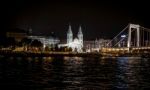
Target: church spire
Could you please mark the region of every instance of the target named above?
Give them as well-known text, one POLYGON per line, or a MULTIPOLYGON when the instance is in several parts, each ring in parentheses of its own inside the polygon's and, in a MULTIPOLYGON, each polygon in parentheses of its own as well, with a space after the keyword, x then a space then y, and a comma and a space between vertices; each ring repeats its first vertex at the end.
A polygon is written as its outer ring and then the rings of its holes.
POLYGON ((72 31, 70 23, 69 25, 68 34, 72 34, 72 31))
POLYGON ((70 23, 69 26, 69 28, 67 34, 67 44, 71 43, 73 40, 73 35, 70 23))
POLYGON ((80 42, 81 42, 81 43, 83 47, 83 35, 81 26, 79 26, 79 28, 78 35, 77 35, 80 42))
POLYGON ((78 37, 80 39, 82 39, 83 35, 81 26, 79 26, 78 37))
POLYGON ((84 35, 82 33, 82 29, 80 25, 79 28, 78 35, 81 34, 79 35, 84 35))

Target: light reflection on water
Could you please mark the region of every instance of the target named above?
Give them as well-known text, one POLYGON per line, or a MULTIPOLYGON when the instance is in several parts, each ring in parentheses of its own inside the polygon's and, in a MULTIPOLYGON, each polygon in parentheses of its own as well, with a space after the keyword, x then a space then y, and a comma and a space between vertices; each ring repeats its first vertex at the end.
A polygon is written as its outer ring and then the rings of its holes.
POLYGON ((116 58, 107 58, 103 59, 97 58, 91 58, 85 57, 87 58, 75 57, 55 57, 57 58, 49 57, 37 57, 33 58, 29 57, 1 57, 0 60, 0 86, 6 88, 16 88, 14 89, 20 88, 29 89, 50 90, 90 90, 121 89, 146 89, 150 88, 150 59, 146 59, 128 58, 124 57, 116 58))

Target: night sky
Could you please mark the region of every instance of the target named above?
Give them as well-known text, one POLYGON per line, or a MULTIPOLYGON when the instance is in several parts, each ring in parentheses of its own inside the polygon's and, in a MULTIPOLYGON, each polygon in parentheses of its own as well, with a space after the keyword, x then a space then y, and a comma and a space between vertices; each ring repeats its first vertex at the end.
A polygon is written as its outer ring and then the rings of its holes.
POLYGON ((18 28, 26 30, 30 27, 33 29, 33 33, 38 34, 43 34, 48 35, 52 32, 53 32, 60 38, 66 39, 66 33, 68 29, 68 24, 72 24, 72 28, 75 37, 77 33, 80 24, 82 27, 83 32, 84 36, 84 39, 92 39, 104 37, 107 38, 111 38, 121 31, 128 23, 132 23, 139 24, 145 27, 150 28, 150 18, 149 9, 150 7, 148 2, 141 2, 137 0, 136 1, 136 2, 125 0, 126 1, 120 0, 119 2, 113 0, 109 1, 93 0, 89 1, 85 0, 59 0, 61 1, 55 0, 43 0, 39 1, 35 0, 10 0, 12 1, 5 0, 5 1, 0 4, 2 4, 1 9, 1 22, 3 23, 3 27, 2 27, 0 32, 8 30, 6 29, 18 28))

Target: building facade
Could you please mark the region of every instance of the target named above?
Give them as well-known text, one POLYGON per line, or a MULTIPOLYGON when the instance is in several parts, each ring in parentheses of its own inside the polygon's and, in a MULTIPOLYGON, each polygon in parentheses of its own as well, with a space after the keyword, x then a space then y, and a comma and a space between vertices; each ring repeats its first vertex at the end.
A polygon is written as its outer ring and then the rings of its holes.
POLYGON ((39 41, 43 44, 43 48, 47 47, 46 46, 50 48, 54 48, 59 42, 60 44, 60 40, 56 37, 50 36, 48 37, 44 36, 40 36, 32 35, 32 29, 29 29, 30 35, 29 33, 28 39, 32 39, 32 42, 34 40, 38 40, 39 41))
POLYGON ((67 32, 67 43, 65 44, 59 44, 59 47, 63 47, 67 46, 67 47, 72 49, 73 52, 83 52, 83 35, 81 26, 80 25, 79 30, 77 35, 78 36, 74 38, 73 35, 72 28, 71 30, 71 25, 69 25, 69 28, 67 32))
POLYGON ((16 42, 21 42, 21 40, 27 37, 27 34, 24 30, 16 28, 17 29, 13 29, 11 30, 6 32, 6 37, 9 38, 14 38, 16 42))
MULTIPOLYGON (((100 48, 107 47, 108 43, 112 40, 108 39, 104 39, 100 38, 102 39, 90 40, 88 40, 84 41, 84 48, 86 51, 87 52, 92 52, 97 51, 98 52, 102 49, 100 48)), ((110 43, 109 45, 111 45, 110 43)))
POLYGON ((72 49, 72 51, 81 52, 83 51, 83 35, 82 30, 80 25, 79 30, 77 35, 78 36, 73 39, 73 35, 72 30, 70 24, 69 27, 67 34, 67 47, 72 49))

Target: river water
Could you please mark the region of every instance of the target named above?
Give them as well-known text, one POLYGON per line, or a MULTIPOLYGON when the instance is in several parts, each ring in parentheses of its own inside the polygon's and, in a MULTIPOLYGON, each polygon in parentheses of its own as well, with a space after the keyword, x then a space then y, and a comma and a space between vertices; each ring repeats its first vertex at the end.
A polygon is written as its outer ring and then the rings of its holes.
POLYGON ((119 58, 91 58, 85 57, 87 58, 75 57, 54 57, 56 58, 48 57, 0 57, 0 90, 4 90, 8 89, 12 90, 110 90, 108 89, 139 90, 150 89, 150 59, 144 58, 141 59, 137 58, 117 57, 119 58))

